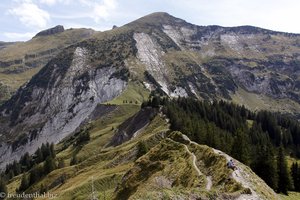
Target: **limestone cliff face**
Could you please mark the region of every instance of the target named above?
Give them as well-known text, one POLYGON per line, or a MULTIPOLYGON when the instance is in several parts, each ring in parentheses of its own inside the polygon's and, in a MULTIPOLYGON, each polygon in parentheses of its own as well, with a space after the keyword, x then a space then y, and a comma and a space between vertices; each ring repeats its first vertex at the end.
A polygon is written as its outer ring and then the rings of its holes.
MULTIPOLYGON (((27 141, 25 145, 14 143, 16 145, 8 145, 3 142, 0 150, 1 154, 1 160, 7 162, 12 161, 19 158, 20 154, 24 152, 28 152, 32 153, 41 143, 52 142, 56 143, 74 131, 92 112, 96 108, 97 104, 110 100, 117 96, 123 91, 126 86, 126 81, 111 76, 116 72, 116 68, 110 67, 99 69, 92 69, 86 62, 86 57, 88 53, 86 49, 77 47, 74 53, 72 62, 67 72, 67 76, 63 78, 61 77, 55 77, 56 84, 52 87, 42 88, 35 86, 31 88, 30 101, 25 102, 17 117, 12 121, 13 125, 12 131, 22 130, 29 133, 27 141), (62 82, 58 84, 59 80, 62 82)), ((4 108, 3 112, 13 116, 15 111, 4 108)), ((55 72, 57 65, 52 67, 55 72)))
MULTIPOLYGON (((10 90, 12 94, 16 92, 19 87, 31 79, 31 77, 35 74, 52 59, 56 56, 65 48, 70 45, 75 44, 90 37, 96 32, 90 29, 72 29, 64 30, 62 26, 57 26, 55 28, 43 31, 39 33, 35 37, 28 41, 24 42, 6 43, 8 42, 0 42, 0 77, 7 77, 0 80, 1 84, 2 85, 10 90)), ((12 95, 0 95, 0 102, 5 101, 9 99, 12 95)))
POLYGON ((33 153, 42 143, 51 142, 57 143, 62 139, 73 132, 94 111, 98 104, 108 101, 118 96, 127 87, 127 79, 126 74, 121 74, 126 70, 122 57, 127 57, 130 52, 121 56, 120 61, 111 63, 107 60, 105 55, 101 60, 98 56, 112 51, 105 51, 108 49, 98 50, 99 46, 105 45, 105 43, 90 41, 91 43, 85 42, 70 47, 64 50, 64 52, 51 61, 28 83, 18 90, 18 92, 7 102, 1 108, 2 129, 0 144, 0 168, 4 167, 6 163, 19 159, 22 154, 26 152, 33 153))
POLYGON ((162 90, 170 96, 194 96, 198 98, 213 99, 217 97, 230 99, 239 87, 251 92, 266 95, 276 99, 285 98, 291 99, 299 103, 300 96, 298 84, 300 56, 299 55, 299 47, 300 35, 272 31, 249 26, 233 27, 207 26, 197 26, 171 16, 165 13, 155 13, 138 20, 128 25, 129 27, 133 27, 137 30, 134 37, 138 51, 137 58, 144 64, 145 68, 156 80, 162 90))

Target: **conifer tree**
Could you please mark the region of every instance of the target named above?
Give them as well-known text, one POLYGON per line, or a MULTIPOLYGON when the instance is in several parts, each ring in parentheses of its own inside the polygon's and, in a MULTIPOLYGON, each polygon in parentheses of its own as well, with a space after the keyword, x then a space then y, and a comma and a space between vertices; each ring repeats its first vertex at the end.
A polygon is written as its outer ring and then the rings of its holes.
POLYGON ((43 166, 45 174, 47 174, 54 170, 56 167, 56 165, 54 160, 50 155, 46 160, 44 164, 44 168, 43 166))
POLYGON ((19 187, 18 192, 24 191, 29 187, 29 183, 28 176, 24 173, 22 177, 21 183, 19 187))
POLYGON ((296 191, 300 191, 300 170, 297 162, 293 162, 292 166, 291 167, 291 175, 294 185, 294 190, 296 191))
POLYGON ((33 184, 40 179, 43 175, 43 171, 40 166, 36 165, 30 170, 29 175, 29 184, 31 185, 33 184))
POLYGON ((14 176, 18 175, 22 172, 20 164, 16 161, 13 162, 13 168, 12 166, 13 170, 12 168, 14 175, 14 176))
POLYGON ((277 185, 278 181, 276 164, 271 144, 269 142, 266 144, 260 144, 256 151, 255 152, 256 156, 252 164, 251 163, 251 167, 255 173, 263 179, 269 186, 275 190, 277 189, 277 185))
POLYGON ((288 189, 289 189, 291 185, 290 178, 287 167, 287 164, 284 152, 284 149, 282 145, 280 145, 278 152, 277 160, 278 176, 278 187, 277 191, 278 193, 282 193, 287 195, 288 189))
MULTIPOLYGON (((0 176, 0 194, 6 194, 5 195, 7 194, 7 188, 6 183, 0 176)), ((2 196, 4 197, 0 196, 0 200, 4 199, 3 200, 5 199, 4 195, 2 196)))
POLYGON ((39 193, 42 194, 47 192, 48 190, 46 189, 48 188, 43 185, 45 184, 41 184, 40 186, 39 193))
POLYGON ((43 143, 41 147, 41 151, 44 159, 46 159, 48 157, 49 153, 49 152, 45 144, 43 143))
POLYGON ((141 157, 142 156, 148 152, 148 148, 147 144, 143 141, 140 141, 137 146, 138 148, 137 158, 141 157))
POLYGON ((24 166, 26 170, 30 169, 31 165, 31 158, 28 152, 24 154, 21 158, 21 165, 24 166))
POLYGON ((35 153, 36 157, 36 163, 39 163, 43 161, 44 160, 43 155, 41 149, 42 148, 38 148, 35 153))
POLYGON ((51 154, 52 158, 55 158, 56 157, 55 148, 54 150, 54 145, 55 144, 51 143, 50 148, 50 156, 51 154))
POLYGON ((250 160, 250 153, 249 140, 247 136, 242 129, 238 129, 236 133, 236 136, 233 144, 231 153, 234 158, 242 162, 247 165, 249 164, 250 160))
POLYGON ((71 160, 70 163, 71 167, 73 165, 76 165, 78 162, 77 156, 75 155, 74 155, 71 160))

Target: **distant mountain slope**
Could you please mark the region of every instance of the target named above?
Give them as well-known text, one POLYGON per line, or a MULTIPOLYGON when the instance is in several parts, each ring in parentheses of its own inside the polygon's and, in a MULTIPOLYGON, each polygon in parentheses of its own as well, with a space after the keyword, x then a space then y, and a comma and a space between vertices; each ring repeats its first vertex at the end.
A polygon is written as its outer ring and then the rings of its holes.
POLYGON ((39 144, 47 141, 57 143, 76 129, 94 110, 99 103, 111 100, 121 94, 127 85, 128 77, 128 71, 125 67, 124 61, 134 50, 133 39, 128 41, 128 36, 122 34, 116 37, 106 38, 106 40, 99 40, 93 39, 75 44, 66 48, 37 73, 28 83, 18 90, 14 96, 1 107, 3 130, 1 136, 2 145, 0 147, 1 160, 0 165, 5 165, 5 162, 10 162, 20 157, 21 152, 27 151, 31 153, 36 149, 39 144))
MULTIPOLYGON (((63 45, 70 45, 58 53, 47 55, 49 61, 29 82, 21 87, 12 98, 0 107, 1 115, 0 125, 2 129, 0 137, 0 166, 19 158, 23 152, 33 153, 40 143, 48 141, 56 143, 74 132, 94 111, 99 103, 110 101, 123 94, 137 96, 143 96, 145 90, 156 91, 171 97, 188 96, 206 100, 221 99, 232 100, 245 105, 253 109, 260 109, 262 104, 270 109, 296 114, 300 112, 299 99, 299 89, 300 35, 277 32, 249 26, 235 27, 205 26, 197 26, 189 23, 165 13, 154 13, 123 26, 109 31, 97 33, 90 37, 90 30, 68 30, 54 35, 37 37, 26 43, 18 43, 0 50, 0 58, 11 59, 21 57, 28 52, 29 47, 34 49, 33 53, 27 56, 29 60, 35 59, 35 53, 63 47, 59 45, 63 40, 63 45), (91 37, 85 40, 78 42, 78 38, 91 37)), ((12 66, 2 68, 2 75, 8 73, 14 68, 19 69, 13 73, 28 69, 17 62, 12 66)), ((47 60, 42 59, 41 64, 47 60)))
MULTIPOLYGON (((68 46, 90 37, 94 34, 94 31, 90 29, 74 29, 64 30, 63 26, 58 26, 51 29, 46 30, 39 33, 33 38, 27 42, 5 43, 0 43, 0 79, 1 83, 9 88, 11 93, 13 93, 22 85, 29 80, 36 73, 44 66, 53 58, 64 48, 68 46)), ((7 100, 7 97, 2 97, 1 95, 0 100, 1 101, 7 100)))
POLYGON ((238 88, 243 88, 252 93, 258 93, 263 96, 269 96, 275 99, 287 98, 299 103, 299 91, 298 84, 300 57, 299 50, 300 35, 277 32, 267 30, 249 26, 234 27, 230 28, 215 26, 197 26, 193 25, 164 13, 156 13, 140 19, 127 25, 135 28, 136 32, 134 35, 137 45, 138 51, 137 56, 145 66, 145 68, 156 80, 167 94, 175 96, 182 95, 180 96, 193 95, 202 98, 222 97, 228 99, 238 91, 238 88))

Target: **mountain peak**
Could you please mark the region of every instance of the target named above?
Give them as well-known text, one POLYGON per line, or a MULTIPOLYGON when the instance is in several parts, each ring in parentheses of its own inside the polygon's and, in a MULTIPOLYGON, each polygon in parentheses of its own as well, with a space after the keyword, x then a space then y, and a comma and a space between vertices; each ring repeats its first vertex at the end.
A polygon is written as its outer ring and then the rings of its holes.
POLYGON ((177 23, 181 24, 182 23, 186 23, 184 20, 177 18, 165 12, 155 12, 140 18, 128 24, 129 25, 134 25, 139 27, 144 25, 145 26, 160 26, 164 24, 172 24, 177 23))
POLYGON ((44 30, 36 34, 34 37, 43 36, 51 35, 59 33, 64 32, 65 29, 64 28, 62 25, 57 25, 57 26, 44 30))
POLYGON ((143 17, 147 17, 151 18, 149 17, 156 18, 170 18, 168 17, 176 18, 174 17, 168 13, 166 12, 155 12, 150 14, 149 14, 143 17))

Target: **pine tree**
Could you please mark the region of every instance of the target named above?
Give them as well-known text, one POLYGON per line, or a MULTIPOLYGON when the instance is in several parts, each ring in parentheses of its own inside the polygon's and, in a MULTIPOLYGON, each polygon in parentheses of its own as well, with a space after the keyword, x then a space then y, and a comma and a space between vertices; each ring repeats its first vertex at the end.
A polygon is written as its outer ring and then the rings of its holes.
POLYGON ((54 150, 54 145, 55 144, 51 143, 50 148, 50 156, 51 154, 52 158, 55 158, 56 157, 55 148, 54 150))
POLYGON ((29 184, 31 185, 33 184, 41 178, 43 174, 43 171, 40 166, 36 165, 30 170, 29 175, 29 184))
POLYGON ((137 146, 138 148, 137 158, 141 157, 142 156, 148 152, 148 148, 147 144, 143 141, 140 141, 137 146))
POLYGON ((43 156, 41 156, 45 159, 49 156, 49 152, 46 145, 43 143, 41 147, 41 151, 43 156))
MULTIPOLYGON (((1 177, 0 180, 0 195, 2 193, 7 194, 7 188, 6 183, 1 177)), ((4 199, 3 200, 6 198, 1 196, 0 199, 0 200, 4 199)))
POLYGON ((250 163, 250 153, 249 140, 247 136, 242 129, 238 129, 236 133, 236 135, 232 148, 231 155, 236 159, 242 162, 247 165, 250 163))
POLYGON ((284 149, 282 145, 280 145, 278 152, 277 160, 278 176, 278 187, 277 191, 278 193, 282 193, 287 195, 288 190, 291 185, 290 177, 288 172, 286 159, 285 158, 284 149))
POLYGON ((36 162, 37 164, 43 161, 44 160, 43 155, 41 149, 42 148, 38 148, 35 153, 36 157, 36 162))
POLYGON ((56 165, 54 160, 50 155, 46 160, 43 167, 44 169, 45 174, 47 174, 54 170, 56 167, 56 165))
POLYGON ((21 183, 19 187, 18 192, 24 191, 29 187, 29 183, 28 176, 24 173, 22 177, 21 183))
POLYGON ((153 108, 158 108, 160 103, 160 98, 158 96, 155 96, 152 98, 151 105, 153 108))
POLYGON ((74 155, 71 160, 70 162, 70 166, 75 165, 78 163, 78 160, 76 155, 74 155))
POLYGON ((269 143, 267 144, 261 144, 257 149, 255 152, 255 158, 252 164, 251 163, 251 167, 255 173, 263 179, 269 186, 275 190, 276 188, 277 190, 277 185, 278 181, 276 164, 271 144, 269 143))
POLYGON ((22 172, 21 167, 21 165, 16 161, 13 162, 13 168, 12 166, 13 170, 14 176, 18 175, 22 172))
POLYGON ((297 162, 294 162, 291 167, 291 175, 294 185, 294 190, 296 191, 300 191, 300 170, 297 162))
POLYGON ((43 186, 45 185, 43 184, 40 185, 39 193, 42 194, 47 192, 48 191, 47 187, 43 186))
POLYGON ((20 162, 22 166, 25 166, 23 167, 27 170, 31 168, 31 158, 28 152, 26 153, 21 157, 21 161, 20 162))

